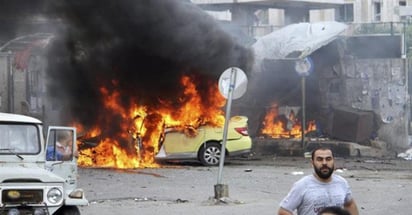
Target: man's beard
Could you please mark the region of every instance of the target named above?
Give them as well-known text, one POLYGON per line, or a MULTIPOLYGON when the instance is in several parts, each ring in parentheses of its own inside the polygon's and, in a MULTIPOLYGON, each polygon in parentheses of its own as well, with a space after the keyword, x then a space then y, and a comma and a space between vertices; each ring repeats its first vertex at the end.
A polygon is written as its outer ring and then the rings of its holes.
POLYGON ((332 166, 332 168, 325 166, 324 166, 320 168, 316 168, 315 166, 314 170, 315 168, 315 172, 320 178, 324 179, 328 179, 332 174, 334 169, 334 166, 332 166), (328 170, 327 172, 324 172, 321 170, 325 168, 329 169, 328 170))

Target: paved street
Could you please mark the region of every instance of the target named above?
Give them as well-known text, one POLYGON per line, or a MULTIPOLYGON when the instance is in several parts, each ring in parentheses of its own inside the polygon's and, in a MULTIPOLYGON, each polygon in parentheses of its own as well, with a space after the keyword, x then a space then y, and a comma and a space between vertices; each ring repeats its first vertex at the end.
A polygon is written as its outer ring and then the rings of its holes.
MULTIPOLYGON (((229 185, 229 198, 217 203, 214 198, 214 186, 217 182, 218 167, 204 167, 194 163, 183 163, 179 165, 170 164, 162 168, 152 169, 119 170, 109 169, 85 168, 80 169, 80 185, 86 192, 91 205, 80 208, 83 214, 103 215, 116 214, 263 214, 276 214, 279 202, 288 191, 294 181, 298 180, 304 174, 310 174, 312 170, 308 159, 297 157, 280 157, 267 156, 253 159, 236 159, 228 160, 223 169, 222 183, 229 185)), ((337 158, 337 173, 345 177, 350 183, 360 210, 361 215, 410 214, 412 198, 412 161, 385 159, 349 159, 337 158)))

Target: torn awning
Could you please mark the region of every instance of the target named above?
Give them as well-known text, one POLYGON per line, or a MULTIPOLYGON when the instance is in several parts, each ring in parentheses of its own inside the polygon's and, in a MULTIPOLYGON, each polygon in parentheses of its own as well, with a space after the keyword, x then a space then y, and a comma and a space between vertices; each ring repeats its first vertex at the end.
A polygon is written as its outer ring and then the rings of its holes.
POLYGON ((303 23, 291 24, 275 31, 258 39, 252 46, 255 56, 255 65, 259 65, 265 59, 273 60, 290 59, 303 59, 318 49, 328 44, 337 38, 340 34, 346 30, 347 25, 345 24, 333 21, 327 22, 303 23))

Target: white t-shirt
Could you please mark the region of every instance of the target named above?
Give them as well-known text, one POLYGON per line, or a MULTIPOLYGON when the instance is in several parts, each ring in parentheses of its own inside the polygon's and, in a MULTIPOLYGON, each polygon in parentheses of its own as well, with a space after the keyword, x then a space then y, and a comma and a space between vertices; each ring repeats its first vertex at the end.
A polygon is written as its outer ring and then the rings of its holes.
POLYGON ((294 184, 286 197, 281 201, 280 206, 281 207, 293 213, 297 208, 297 215, 317 215, 319 211, 325 207, 332 206, 338 206, 343 207, 344 204, 352 199, 352 193, 349 185, 347 181, 342 177, 338 175, 332 174, 332 180, 327 183, 319 181, 314 175, 310 175, 306 176, 294 183, 294 184))

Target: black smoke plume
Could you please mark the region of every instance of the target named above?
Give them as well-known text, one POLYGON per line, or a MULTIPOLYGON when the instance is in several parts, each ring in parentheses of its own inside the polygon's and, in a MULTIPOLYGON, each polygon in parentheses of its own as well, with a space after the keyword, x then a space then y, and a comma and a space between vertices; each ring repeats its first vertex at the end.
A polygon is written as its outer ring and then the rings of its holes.
MULTIPOLYGON (((130 106, 130 97, 142 105, 159 106, 159 100, 177 100, 177 96, 181 91, 179 81, 182 74, 195 74, 198 79, 214 79, 218 81, 220 74, 229 67, 234 66, 241 68, 246 72, 250 71, 252 62, 251 51, 239 44, 218 25, 214 19, 195 5, 188 1, 176 0, 85 0, 79 1, 65 0, 60 1, 50 1, 49 12, 55 20, 59 20, 60 24, 55 38, 49 50, 48 63, 49 91, 56 102, 65 108, 64 114, 69 122, 74 118, 86 125, 94 123, 98 116, 104 114, 101 110, 99 87, 117 88, 123 99, 125 108, 130 106)), ((206 95, 202 98, 207 102, 208 98, 206 95)), ((199 88, 204 87, 199 80, 199 88)))

